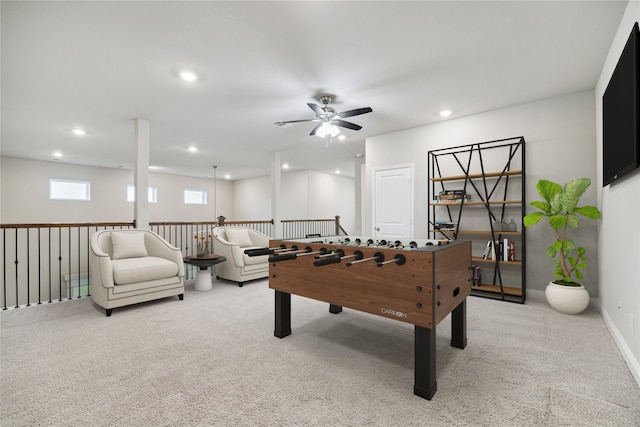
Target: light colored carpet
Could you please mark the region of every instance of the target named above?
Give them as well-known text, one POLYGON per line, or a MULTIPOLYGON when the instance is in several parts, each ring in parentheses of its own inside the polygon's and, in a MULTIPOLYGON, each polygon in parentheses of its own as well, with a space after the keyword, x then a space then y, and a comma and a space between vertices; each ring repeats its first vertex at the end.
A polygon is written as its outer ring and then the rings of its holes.
POLYGON ((470 297, 468 301, 468 347, 463 350, 450 347, 450 318, 445 319, 437 328, 437 392, 431 402, 413 395, 413 326, 347 309, 337 315, 328 314, 328 304, 292 296, 292 335, 283 339, 274 338, 273 292, 264 280, 239 287, 229 283, 215 282, 212 292, 196 292, 189 283, 184 302, 173 298, 116 310, 110 319, 87 298, 72 301, 8 310, 1 313, 1 425, 5 426, 321 426, 640 426, 640 392, 598 313, 594 309, 578 316, 560 315, 539 300, 522 305, 470 297))

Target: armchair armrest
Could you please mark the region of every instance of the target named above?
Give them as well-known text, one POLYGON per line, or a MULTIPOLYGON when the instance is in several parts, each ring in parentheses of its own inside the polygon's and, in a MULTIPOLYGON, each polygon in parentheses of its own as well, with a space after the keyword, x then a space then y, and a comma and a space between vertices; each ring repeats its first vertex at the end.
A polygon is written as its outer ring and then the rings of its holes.
POLYGON ((95 233, 91 238, 90 244, 91 250, 91 259, 92 263, 91 272, 91 280, 93 286, 101 286, 105 288, 114 287, 114 283, 113 272, 110 255, 102 250, 98 242, 98 233, 95 233))
POLYGON ((239 268, 244 267, 243 251, 238 244, 230 242, 225 239, 218 233, 214 233, 213 238, 213 248, 215 253, 226 257, 228 262, 233 261, 234 265, 239 268))
POLYGON ((157 235, 147 231, 145 234, 145 244, 147 249, 148 255, 169 260, 176 263, 178 266, 178 277, 184 277, 184 265, 182 251, 157 235))

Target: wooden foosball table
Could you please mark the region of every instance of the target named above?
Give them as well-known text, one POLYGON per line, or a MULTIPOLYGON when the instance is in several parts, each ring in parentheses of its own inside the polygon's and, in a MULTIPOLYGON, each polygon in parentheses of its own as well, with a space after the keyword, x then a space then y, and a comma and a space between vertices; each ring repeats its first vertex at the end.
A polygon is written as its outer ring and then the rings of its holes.
POLYGON ((275 290, 275 337, 283 338, 291 334, 291 294, 297 295, 329 303, 329 312, 337 314, 345 307, 385 317, 414 325, 415 377, 414 394, 430 400, 437 390, 436 375, 436 325, 451 313, 451 346, 463 349, 466 345, 466 297, 471 294, 471 242, 416 239, 409 241, 375 241, 371 238, 348 236, 334 236, 291 240, 271 240, 269 248, 249 250, 247 255, 269 255, 269 287, 275 290))

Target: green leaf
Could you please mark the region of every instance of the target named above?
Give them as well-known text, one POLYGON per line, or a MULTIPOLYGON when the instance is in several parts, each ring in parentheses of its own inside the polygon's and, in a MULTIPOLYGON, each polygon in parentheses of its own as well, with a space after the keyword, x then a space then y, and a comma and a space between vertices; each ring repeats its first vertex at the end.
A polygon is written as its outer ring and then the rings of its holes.
POLYGON ((551 248, 552 248, 556 251, 562 249, 563 244, 562 241, 558 240, 556 240, 552 246, 551 244, 551 248))
POLYGON ((555 258, 557 251, 553 246, 549 246, 546 251, 546 255, 551 258, 555 258))
POLYGON ((539 212, 534 212, 534 213, 527 215, 523 218, 523 222, 525 226, 529 226, 538 223, 541 218, 545 216, 543 213, 539 212))
POLYGON ((563 215, 553 215, 549 217, 549 221, 550 225, 553 229, 559 229, 564 227, 566 219, 563 215))
POLYGON ((575 272, 577 279, 581 280, 583 279, 583 275, 579 270, 575 270, 575 272))
POLYGON ((578 226, 579 220, 578 222, 578 217, 572 213, 568 213, 566 217, 568 227, 571 228, 577 228, 578 226))
POLYGON ((551 181, 545 180, 539 180, 536 185, 536 188, 541 197, 543 197, 549 204, 554 196, 562 191, 562 187, 558 184, 551 181))
POLYGON ((581 262, 577 264, 576 263, 576 268, 580 268, 581 269, 586 268, 586 264, 585 262, 581 262))
POLYGON ((530 203, 530 205, 539 209, 545 212, 545 213, 549 213, 550 209, 550 207, 548 203, 541 201, 534 201, 530 203))
POLYGON ((599 219, 601 215, 600 211, 597 208, 593 206, 585 206, 581 207, 577 207, 574 211, 574 212, 582 215, 588 218, 593 219, 599 219))
POLYGON ((577 205, 581 197, 584 193, 591 183, 591 180, 587 178, 579 178, 566 183, 560 195, 560 202, 564 210, 568 212, 574 209, 577 205))
POLYGON ((577 261, 574 257, 568 257, 568 261, 571 266, 575 266, 575 265, 577 261))
POLYGON ((554 215, 560 213, 562 210, 562 205, 560 201, 560 193, 556 193, 552 198, 550 201, 550 214, 554 215))
POLYGON ((568 252, 571 252, 575 250, 575 245, 572 239, 565 239, 563 246, 564 250, 568 252))

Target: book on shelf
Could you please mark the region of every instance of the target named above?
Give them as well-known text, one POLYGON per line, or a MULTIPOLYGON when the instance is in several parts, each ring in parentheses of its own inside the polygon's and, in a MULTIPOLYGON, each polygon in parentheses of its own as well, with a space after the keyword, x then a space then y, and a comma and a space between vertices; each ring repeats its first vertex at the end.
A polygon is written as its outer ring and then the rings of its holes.
POLYGON ((492 241, 489 240, 486 245, 485 250, 483 254, 482 259, 488 259, 488 258, 490 254, 492 245, 492 241))
POLYGON ((472 271, 472 285, 475 286, 479 286, 481 283, 481 271, 479 267, 475 265, 471 265, 472 271))
POLYGON ((456 227, 456 223, 455 222, 447 221, 437 221, 433 224, 434 230, 443 231, 455 231, 456 227))
POLYGON ((515 242, 508 239, 502 239, 504 240, 494 241, 489 240, 486 245, 485 250, 483 254, 482 259, 487 259, 495 261, 508 262, 512 262, 516 261, 515 255, 516 253, 515 242))
POLYGON ((466 194, 465 190, 442 190, 438 195, 435 200, 439 203, 461 203, 464 201, 470 201, 470 195, 466 194))
POLYGON ((513 262, 515 261, 515 243, 514 241, 510 241, 509 244, 509 250, 508 257, 508 261, 513 262))

